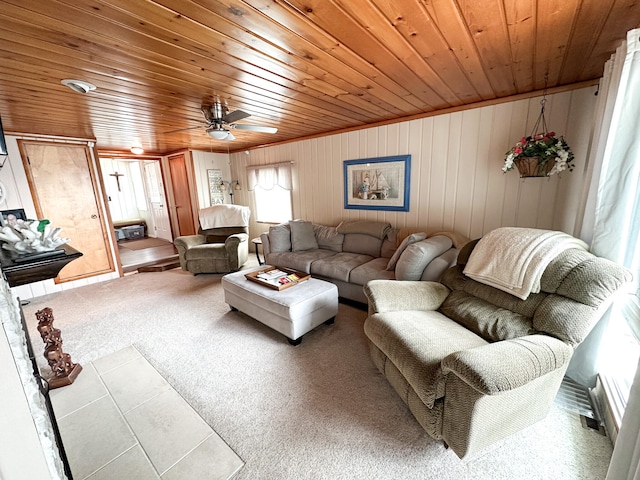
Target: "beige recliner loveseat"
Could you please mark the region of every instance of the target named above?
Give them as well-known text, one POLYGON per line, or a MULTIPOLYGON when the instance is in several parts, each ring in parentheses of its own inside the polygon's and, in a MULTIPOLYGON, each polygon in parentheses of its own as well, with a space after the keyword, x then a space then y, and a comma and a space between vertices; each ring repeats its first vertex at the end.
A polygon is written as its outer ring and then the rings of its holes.
POLYGON ((365 292, 369 300, 369 315, 364 326, 373 362, 390 383, 428 434, 436 439, 442 439, 461 458, 482 450, 497 441, 545 417, 550 409, 575 348, 585 337, 606 308, 614 293, 632 279, 629 271, 607 260, 596 257, 583 249, 569 248, 561 252, 546 266, 539 281, 540 293, 530 293, 525 301, 503 290, 473 280, 463 273, 477 240, 462 248, 456 265, 445 272, 441 282, 405 282, 378 280, 368 282, 365 292))

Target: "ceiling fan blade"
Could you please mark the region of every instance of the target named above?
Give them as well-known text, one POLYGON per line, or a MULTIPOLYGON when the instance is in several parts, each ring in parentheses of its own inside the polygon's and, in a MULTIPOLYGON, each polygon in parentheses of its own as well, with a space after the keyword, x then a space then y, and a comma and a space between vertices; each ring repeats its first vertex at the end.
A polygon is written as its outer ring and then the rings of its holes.
POLYGON ((243 119, 251 116, 250 114, 239 110, 237 110, 227 114, 222 117, 222 121, 226 123, 233 123, 243 119))
POLYGON ((278 129, 274 127, 270 127, 254 125, 244 124, 235 124, 230 127, 240 130, 245 130, 272 134, 276 133, 278 129))
POLYGON ((191 127, 180 129, 169 131, 163 132, 164 134, 168 134, 180 132, 184 131, 191 130, 199 128, 204 128, 204 126, 194 126, 196 127, 191 127))

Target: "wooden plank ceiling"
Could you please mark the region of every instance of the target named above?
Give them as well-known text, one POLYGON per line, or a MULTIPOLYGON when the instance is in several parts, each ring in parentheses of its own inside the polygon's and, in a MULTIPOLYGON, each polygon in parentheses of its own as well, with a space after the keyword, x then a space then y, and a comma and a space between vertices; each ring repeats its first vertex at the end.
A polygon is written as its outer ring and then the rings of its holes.
POLYGON ((640 3, 636 0, 111 0, 1 0, 0 5, 0 114, 7 132, 95 138, 100 149, 125 149, 139 141, 147 152, 166 153, 187 147, 226 152, 383 122, 543 89, 570 85, 601 77, 604 64, 630 29, 640 26, 640 3), (252 115, 238 122, 278 128, 277 134, 233 130, 235 141, 217 141, 207 136, 201 106, 216 101, 252 115), (59 83, 68 78, 92 82, 98 89, 87 94, 76 93, 59 83))

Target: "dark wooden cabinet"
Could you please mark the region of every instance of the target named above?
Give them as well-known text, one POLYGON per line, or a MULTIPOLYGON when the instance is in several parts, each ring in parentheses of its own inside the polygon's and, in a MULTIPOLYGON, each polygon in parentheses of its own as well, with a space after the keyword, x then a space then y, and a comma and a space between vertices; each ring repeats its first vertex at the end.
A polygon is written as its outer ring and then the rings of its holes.
POLYGON ((29 255, 18 255, 4 249, 0 249, 0 264, 2 272, 10 287, 19 286, 43 280, 54 278, 59 274, 60 270, 70 262, 84 255, 72 247, 65 244, 50 252, 46 252, 29 255))

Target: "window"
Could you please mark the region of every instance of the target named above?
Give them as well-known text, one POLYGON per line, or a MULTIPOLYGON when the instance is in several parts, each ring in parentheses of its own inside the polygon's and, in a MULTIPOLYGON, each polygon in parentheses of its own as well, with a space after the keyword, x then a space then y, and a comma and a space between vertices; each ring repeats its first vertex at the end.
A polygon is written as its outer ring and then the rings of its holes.
POLYGON ((280 223, 288 221, 292 219, 291 197, 291 192, 277 185, 270 190, 265 189, 258 185, 254 189, 256 206, 256 219, 258 222, 271 223, 280 223))
POLYGON ((255 200, 256 221, 266 223, 281 223, 292 219, 292 212, 291 191, 292 187, 290 162, 261 166, 256 166, 248 167, 247 171, 248 175, 248 190, 254 192, 255 200))

